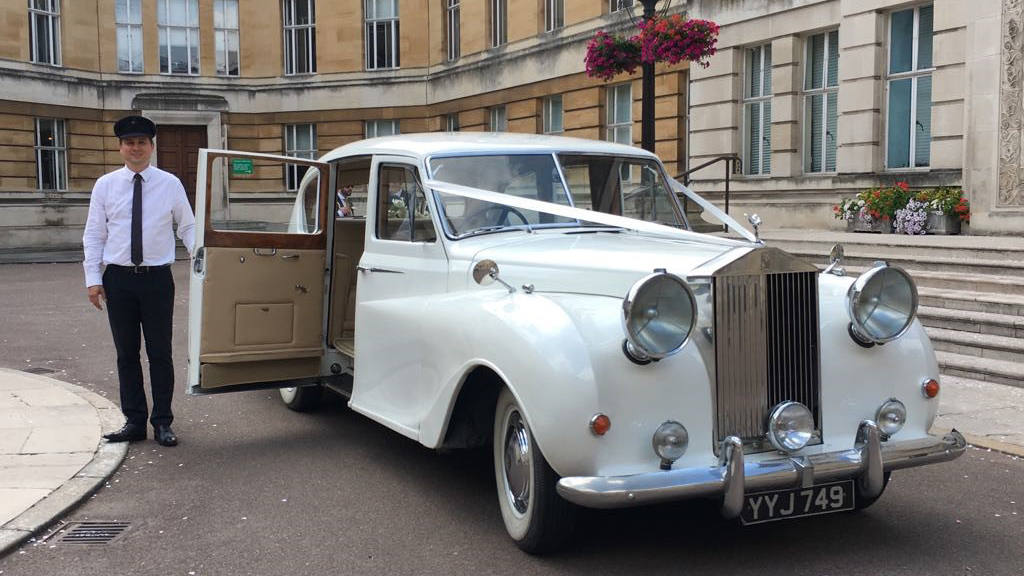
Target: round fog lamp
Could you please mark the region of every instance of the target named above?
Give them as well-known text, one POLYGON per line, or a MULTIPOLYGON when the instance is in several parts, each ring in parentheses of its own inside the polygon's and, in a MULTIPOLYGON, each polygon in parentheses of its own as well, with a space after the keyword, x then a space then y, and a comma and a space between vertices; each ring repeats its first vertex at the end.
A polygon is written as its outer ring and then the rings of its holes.
POLYGON ((785 452, 791 452, 799 450, 806 446, 812 438, 814 427, 814 417, 810 410, 801 403, 789 401, 781 403, 774 408, 769 418, 768 427, 769 440, 776 449, 785 452))
POLYGON ((664 461, 673 462, 682 456, 685 452, 688 446, 688 432, 682 424, 674 421, 665 421, 655 432, 652 439, 653 448, 657 455, 664 461))
POLYGON ((883 404, 879 409, 876 415, 876 422, 880 432, 886 436, 891 436, 899 432, 902 428, 906 421, 907 415, 907 411, 905 405, 899 400, 892 398, 883 404))

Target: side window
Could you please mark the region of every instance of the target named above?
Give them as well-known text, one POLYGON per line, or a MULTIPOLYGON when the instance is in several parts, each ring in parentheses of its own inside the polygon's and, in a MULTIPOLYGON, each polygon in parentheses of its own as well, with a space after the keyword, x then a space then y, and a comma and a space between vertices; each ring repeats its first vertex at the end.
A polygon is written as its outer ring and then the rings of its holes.
POLYGON ((371 158, 367 156, 358 158, 341 160, 337 166, 337 177, 335 195, 335 218, 347 218, 351 217, 360 218, 365 217, 368 194, 368 185, 371 173, 371 158))
POLYGON ((428 202, 417 178, 415 169, 409 166, 391 165, 381 165, 378 176, 377 237, 381 239, 420 242, 436 242, 436 232, 430 215, 428 202))

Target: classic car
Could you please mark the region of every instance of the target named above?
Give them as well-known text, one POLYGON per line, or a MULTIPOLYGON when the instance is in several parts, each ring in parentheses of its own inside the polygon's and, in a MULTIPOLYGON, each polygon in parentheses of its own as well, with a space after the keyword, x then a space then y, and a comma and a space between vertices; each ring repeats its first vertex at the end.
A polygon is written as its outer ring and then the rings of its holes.
POLYGON ((866 508, 880 497, 893 470, 953 460, 967 447, 959 432, 930 436, 940 390, 938 366, 930 341, 916 318, 917 290, 909 274, 882 261, 855 279, 844 274, 837 258, 824 270, 765 244, 743 226, 670 177, 658 157, 635 147, 571 138, 499 134, 419 134, 370 139, 340 147, 315 160, 216 150, 201 150, 196 245, 190 279, 188 387, 192 395, 276 387, 290 409, 314 409, 326 389, 344 394, 350 408, 432 449, 491 446, 501 519, 513 541, 528 553, 556 549, 570 536, 578 507, 615 508, 701 498, 718 500, 723 517, 754 523, 866 508), (695 233, 681 199, 728 226, 732 236, 695 233), (338 191, 358 213, 340 218, 338 191))

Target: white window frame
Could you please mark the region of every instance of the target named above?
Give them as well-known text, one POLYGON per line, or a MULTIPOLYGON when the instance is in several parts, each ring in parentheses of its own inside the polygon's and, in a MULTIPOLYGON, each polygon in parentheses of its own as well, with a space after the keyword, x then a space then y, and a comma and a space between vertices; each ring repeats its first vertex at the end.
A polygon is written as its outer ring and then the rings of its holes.
POLYGON ((29 26, 30 58, 33 63, 44 64, 57 67, 62 66, 61 43, 60 7, 60 0, 29 0, 29 26), (37 20, 44 20, 46 28, 49 32, 48 47, 49 54, 45 55, 39 54, 37 42, 40 32, 37 20))
POLYGON ((460 131, 459 120, 458 113, 454 113, 445 115, 445 132, 456 132, 460 131))
POLYGON ((625 10, 629 8, 634 4, 634 0, 609 0, 609 13, 613 13, 625 10))
MULTIPOLYGON (((183 4, 185 8, 185 26, 171 25, 171 0, 157 0, 158 26, 158 38, 162 38, 166 47, 166 54, 160 54, 161 64, 160 73, 164 75, 193 76, 198 76, 201 71, 199 12, 198 0, 185 0, 183 4), (174 48, 171 42, 172 34, 176 31, 185 31, 185 46, 188 71, 183 73, 173 71, 173 63, 170 57, 174 48), (197 63, 195 70, 191 69, 193 60, 197 63), (192 10, 195 10, 194 25, 193 21, 192 10), (195 42, 193 55, 193 38, 195 42), (166 61, 166 70, 163 66, 166 61), (162 18, 165 23, 160 23, 162 18)), ((160 43, 158 39, 158 48, 160 43)))
POLYGON ((490 46, 493 48, 501 46, 507 43, 508 18, 507 3, 508 0, 489 0, 490 14, 490 46))
MULTIPOLYGON (((771 43, 747 47, 744 51, 743 99, 742 104, 743 130, 743 164, 745 168, 745 174, 749 176, 771 176, 771 135, 767 135, 768 151, 767 156, 764 151, 766 138, 763 131, 766 103, 770 113, 773 88, 769 84, 766 89, 765 78, 771 79, 771 59, 765 55, 771 50, 771 43), (749 120, 748 107, 758 107, 758 117, 761 121, 762 130, 758 142, 757 150, 751 150, 750 144, 751 126, 749 120), (759 49, 759 67, 761 71, 760 86, 760 94, 752 94, 751 77, 753 63, 754 51, 759 49), (751 171, 753 164, 751 160, 756 152, 758 160, 758 172, 751 171), (768 160, 768 168, 766 172, 764 163, 766 156, 768 160), (769 66, 765 66, 767 60, 769 66)), ((768 124, 770 128, 771 123, 769 118, 768 124)))
POLYGON ((543 98, 542 103, 542 132, 545 134, 562 134, 564 131, 564 102, 562 94, 558 94, 543 98), (554 120, 556 116, 555 111, 555 104, 557 101, 557 126, 555 126, 554 120))
POLYGON ((564 27, 564 0, 544 0, 545 14, 545 32, 551 32, 560 29, 564 27))
POLYGON ((388 120, 368 120, 364 122, 365 138, 371 138, 400 134, 400 121, 397 119, 392 119, 388 120))
MULTIPOLYGON (((315 160, 318 152, 317 145, 317 125, 312 123, 305 123, 301 124, 284 124, 284 156, 315 160), (300 130, 308 133, 310 145, 309 149, 302 149, 297 147, 298 134, 300 130)), ((296 191, 307 166, 294 164, 285 164, 285 185, 287 191, 296 191)))
POLYGON ((387 16, 382 16, 376 13, 376 0, 364 0, 364 12, 365 58, 366 70, 377 70, 396 69, 400 67, 400 60, 399 37, 400 32, 399 19, 399 0, 389 0, 393 6, 393 15, 387 16), (375 32, 379 29, 390 33, 390 41, 384 47, 386 52, 382 61, 377 61, 377 43, 378 37, 375 32))
POLYGON ((606 141, 620 143, 629 145, 633 145, 633 121, 632 106, 633 102, 632 85, 629 81, 625 83, 619 84, 607 87, 606 98, 606 106, 607 110, 606 119, 606 141), (629 110, 628 121, 616 122, 618 101, 617 92, 626 89, 629 94, 628 102, 629 110), (618 134, 628 134, 628 142, 620 142, 618 134))
POLYGON ((240 11, 239 0, 214 0, 214 27, 216 58, 216 75, 226 77, 235 77, 240 76, 240 36, 239 25, 240 11), (235 7, 234 13, 237 18, 232 27, 226 21, 227 12, 226 7, 232 3, 235 7), (230 38, 234 38, 236 48, 235 52, 234 73, 232 73, 229 43, 230 38), (216 49, 217 40, 221 43, 222 49, 216 49), (220 26, 217 25, 219 20, 220 26))
POLYGON ((116 4, 124 4, 125 21, 118 19, 118 11, 115 7, 115 20, 117 32, 120 33, 123 29, 126 40, 126 45, 121 44, 122 35, 117 33, 117 50, 118 72, 129 74, 140 74, 144 72, 144 45, 141 12, 142 14, 142 0, 116 0, 116 4), (138 50, 139 59, 136 63, 134 58, 136 49, 138 50), (127 62, 127 69, 122 68, 122 62, 127 62), (122 52, 126 52, 126 58, 122 60, 121 56, 122 52))
POLYGON ((47 190, 66 191, 68 177, 67 154, 67 137, 65 120, 52 118, 35 118, 35 153, 37 172, 37 190, 47 190), (46 151, 53 152, 52 157, 54 161, 52 168, 54 180, 57 185, 53 188, 43 188, 43 174, 44 168, 43 156, 46 151), (41 142, 42 135, 41 128, 43 122, 51 122, 51 133, 55 135, 57 141, 50 144, 41 142))
POLYGON ((508 132, 507 107, 504 105, 499 105, 488 108, 488 131, 493 132, 508 132))
POLYGON ((461 0, 445 0, 447 61, 452 61, 457 60, 461 55, 461 0))
MULTIPOLYGON (((930 171, 931 155, 929 150, 928 166, 915 166, 917 108, 918 104, 918 81, 923 77, 931 77, 935 70, 934 61, 934 27, 932 34, 932 67, 918 70, 920 12, 921 8, 931 6, 933 11, 933 27, 934 25, 934 3, 926 3, 890 12, 887 19, 886 42, 887 49, 885 54, 886 72, 884 103, 885 112, 883 157, 884 166, 886 171, 930 171), (911 78, 911 87, 910 91, 911 103, 909 114, 910 127, 908 166, 889 167, 889 146, 890 98, 891 84, 895 81, 911 78), (895 73, 891 72, 892 28, 892 18, 893 14, 911 9, 914 11, 912 40, 911 42, 912 62, 910 71, 895 73)), ((932 104, 934 105, 934 82, 933 84, 932 104)))
POLYGON ((283 42, 285 46, 284 54, 285 76, 315 74, 317 70, 316 53, 316 23, 315 0, 283 0, 282 11, 283 42), (306 3, 309 16, 309 22, 305 24, 294 24, 295 6, 300 3, 306 3), (299 60, 296 55, 300 49, 305 51, 309 68, 308 70, 297 70, 299 60), (298 46, 298 31, 303 29, 307 32, 305 46, 298 46), (288 13, 292 14, 292 23, 289 24, 288 13))
MULTIPOLYGON (((828 132, 828 99, 830 94, 834 94, 838 97, 839 88, 838 83, 834 86, 828 86, 828 78, 831 71, 829 67, 829 53, 832 47, 831 40, 831 32, 837 32, 836 28, 806 37, 804 55, 805 59, 803 88, 804 96, 803 100, 804 110, 804 172, 808 174, 835 174, 837 169, 827 170, 828 132), (819 95, 822 97, 821 155, 822 161, 820 170, 812 170, 812 140, 811 135, 812 119, 810 115, 812 97, 819 95), (813 39, 819 36, 824 36, 824 44, 822 78, 822 88, 806 88, 813 73, 812 67, 813 63, 812 53, 813 47, 813 39)), ((838 134, 831 135, 836 145, 836 156, 838 156, 838 134)), ((838 119, 838 110, 835 111, 838 119)))

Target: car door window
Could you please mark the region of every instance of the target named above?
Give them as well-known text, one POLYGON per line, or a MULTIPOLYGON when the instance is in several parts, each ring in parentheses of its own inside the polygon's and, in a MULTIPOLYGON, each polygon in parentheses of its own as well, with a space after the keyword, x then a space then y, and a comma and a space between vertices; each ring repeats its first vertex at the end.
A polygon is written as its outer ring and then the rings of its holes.
POLYGON ((380 165, 378 175, 377 235, 379 239, 418 242, 436 242, 436 232, 431 218, 429 205, 414 168, 400 165, 380 165))

